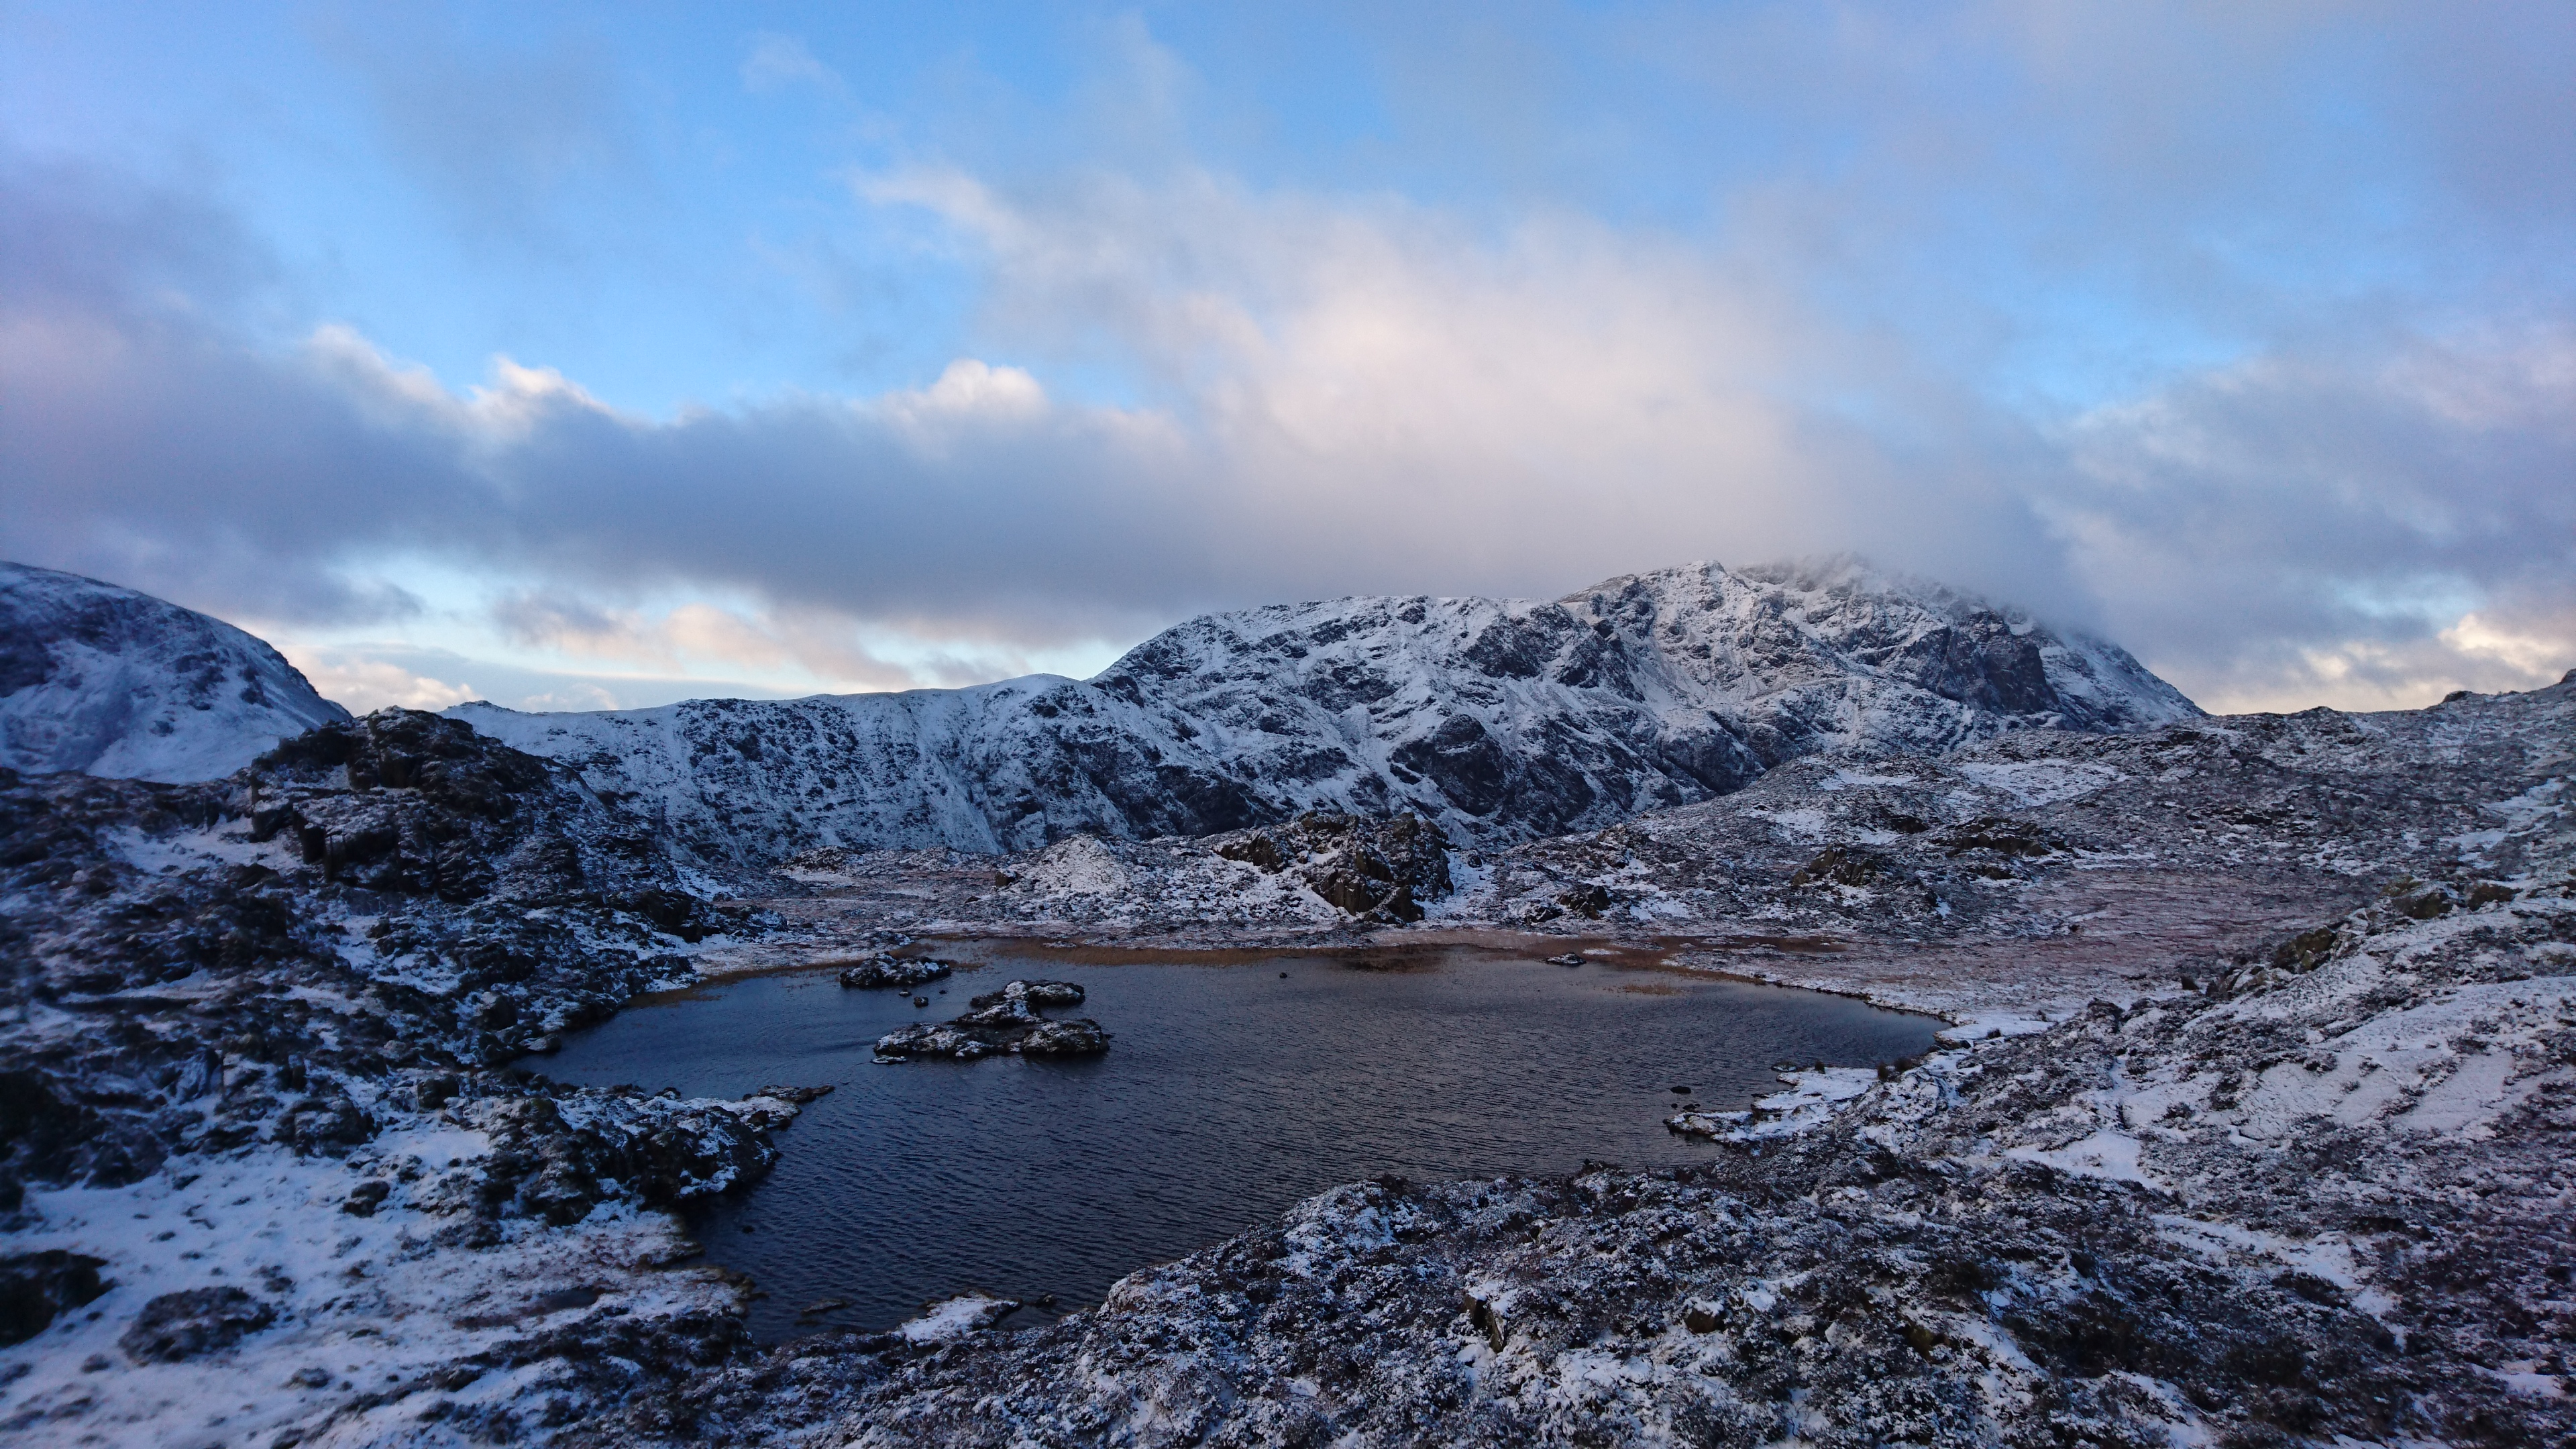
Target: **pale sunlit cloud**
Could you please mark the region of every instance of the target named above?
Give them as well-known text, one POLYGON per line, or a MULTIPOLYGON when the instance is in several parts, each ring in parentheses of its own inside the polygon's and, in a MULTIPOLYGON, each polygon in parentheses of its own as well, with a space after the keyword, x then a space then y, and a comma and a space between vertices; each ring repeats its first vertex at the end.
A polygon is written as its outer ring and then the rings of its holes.
POLYGON ((307 677, 318 693, 359 715, 387 707, 435 711, 481 697, 470 682, 451 683, 407 670, 389 662, 367 658, 328 646, 307 645, 290 640, 276 643, 282 654, 307 677))

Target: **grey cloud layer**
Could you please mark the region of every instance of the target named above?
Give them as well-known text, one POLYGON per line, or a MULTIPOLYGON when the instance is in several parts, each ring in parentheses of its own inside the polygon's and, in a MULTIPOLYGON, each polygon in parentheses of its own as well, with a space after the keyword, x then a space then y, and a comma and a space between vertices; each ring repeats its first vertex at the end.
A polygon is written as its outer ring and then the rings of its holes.
MULTIPOLYGON (((1050 400, 1026 374, 963 362, 930 387, 856 402, 808 396, 654 422, 613 413, 550 375, 506 369, 486 387, 458 396, 337 331, 270 349, 138 290, 104 297, 32 276, 8 298, 9 472, 32 482, 0 506, 12 551, 157 585, 235 612, 321 619, 359 617, 401 604, 363 586, 371 556, 420 551, 598 590, 665 581, 739 586, 778 603, 1038 642, 1169 618, 1196 608, 1351 589, 1554 589, 1677 553, 1751 554, 1855 544, 1905 556, 1900 529, 1965 515, 1941 533, 1958 553, 1982 541, 2035 546, 2036 528, 2015 498, 1924 491, 1893 467, 1824 467, 1843 440, 1799 441, 1800 422, 1711 377, 1690 354, 1694 328, 1752 333, 1669 256, 1632 253, 1602 236, 1531 242, 1435 289, 1455 260, 1425 238, 1320 215, 1303 221, 1240 211, 1200 218, 1241 238, 1291 223, 1336 252, 1328 270, 1275 279, 1285 315, 1278 336, 1196 300, 1139 295, 1136 325, 1219 365, 1184 411, 1077 407, 1050 400), (1703 294, 1674 318, 1671 286, 1703 294)), ((118 241, 94 211, 24 191, 15 210, 67 255, 94 256, 118 241)))
MULTIPOLYGON (((1542 593, 1673 560, 1855 549, 2101 629, 2216 702, 2400 701, 2456 683, 2513 686, 2576 663, 2576 310, 2562 252, 2576 198, 2566 129, 2532 128, 2552 35, 2496 31, 2484 11, 2419 59, 2337 18, 2335 63, 2387 71, 2365 145, 2337 142, 2338 112, 2283 104, 2316 42, 2298 19, 2144 26, 2105 9, 1988 4, 1761 46, 1734 32, 1668 53, 1774 123, 1850 146, 1850 163, 1738 187, 1724 242, 1537 207, 1490 226, 1398 199, 1255 187, 1185 162, 1018 177, 929 164, 859 176, 861 205, 918 213, 979 269, 985 355, 1109 366, 1142 392, 1127 408, 1051 396, 1032 373, 964 361, 917 389, 861 399, 798 395, 650 420, 597 405, 572 380, 508 366, 462 392, 338 329, 271 326, 273 265, 214 207, 64 164, 0 175, 0 553, 113 578, 236 617, 398 620, 413 601, 383 580, 388 557, 428 558, 490 578, 514 638, 647 662, 735 650, 868 685, 914 678, 850 642, 850 619, 1006 650, 1144 630, 1195 610, 1359 590, 1542 593), (2022 351, 2117 375, 2123 358, 2062 357, 2049 306, 2133 312, 2140 337, 2228 328, 2220 366, 2140 359, 2128 401, 2075 407, 1998 401, 1992 377, 2022 351), (2368 223, 2373 167, 2438 178, 2352 253, 2355 280, 2281 284, 2282 269, 2335 263, 2296 230, 2368 223), (750 596, 764 620, 641 619, 630 605, 653 588, 750 596), (1940 30, 1981 35, 2029 84, 1963 92, 1940 30), (2488 55, 2475 86, 2444 68, 2488 55)), ((559 149, 609 144, 569 121, 463 209, 527 213, 559 149)), ((772 36, 768 75, 802 54, 772 36)))

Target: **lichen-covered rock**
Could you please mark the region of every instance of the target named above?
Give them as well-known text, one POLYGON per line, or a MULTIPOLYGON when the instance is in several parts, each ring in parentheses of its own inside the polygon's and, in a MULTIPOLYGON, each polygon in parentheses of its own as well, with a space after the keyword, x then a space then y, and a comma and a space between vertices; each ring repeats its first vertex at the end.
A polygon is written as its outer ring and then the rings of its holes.
POLYGON ((104 1259, 60 1249, 0 1256, 0 1347, 23 1342, 44 1332, 59 1313, 94 1301, 110 1286, 98 1271, 108 1265, 104 1259))
POLYGON ((148 1301, 120 1340, 121 1348, 137 1363, 176 1363, 231 1347, 275 1321, 275 1309, 238 1286, 223 1285, 163 1294, 148 1301))
POLYGON ((1109 1035, 1091 1020, 1051 1021, 1040 1015, 1040 1008, 1079 1005, 1086 997, 1082 987, 1070 982, 1013 980, 1000 989, 971 998, 972 1010, 943 1024, 913 1023, 881 1037, 875 1045, 875 1057, 882 1062, 937 1059, 971 1060, 986 1056, 1016 1053, 1039 1057, 1096 1056, 1108 1050, 1109 1035))
POLYGON ((908 990, 931 981, 946 978, 953 973, 953 963, 927 958, 907 958, 881 955, 869 957, 840 970, 837 978, 840 986, 853 989, 898 988, 908 990))

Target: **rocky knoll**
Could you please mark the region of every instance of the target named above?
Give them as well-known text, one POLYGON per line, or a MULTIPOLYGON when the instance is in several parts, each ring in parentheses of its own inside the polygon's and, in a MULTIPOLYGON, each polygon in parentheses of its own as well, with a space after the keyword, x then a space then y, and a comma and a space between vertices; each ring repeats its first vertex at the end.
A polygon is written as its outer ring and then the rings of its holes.
POLYGON ((269 1143, 340 1154, 372 1137, 378 1101, 446 1106, 483 1073, 608 1013, 647 986, 690 974, 673 948, 721 919, 683 890, 633 822, 601 805, 557 766, 495 746, 455 723, 417 712, 389 711, 301 735, 226 782, 163 787, 72 775, 0 778, 0 867, 8 887, 3 924, 20 967, 0 983, 15 1029, 0 1038, 9 1130, 0 1164, 0 1209, 16 1206, 26 1182, 119 1184, 151 1172, 167 1154, 269 1143))
MULTIPOLYGON (((23 1348, 0 1430, 24 1442, 158 1429, 145 1401, 231 1402, 247 1374, 279 1426, 343 1424, 356 1442, 426 1406, 429 1380, 361 1392, 295 1362, 317 1336, 380 1332, 383 1291, 417 1304, 465 1304, 528 1291, 586 1305, 614 1295, 662 1337, 634 1351, 688 1356, 741 1337, 720 1277, 680 1274, 638 1299, 636 1274, 679 1251, 674 1230, 636 1215, 754 1181, 777 1155, 769 1140, 806 1094, 774 1089, 734 1103, 560 1087, 502 1065, 653 986, 690 979, 689 940, 751 928, 692 895, 636 821, 590 794, 570 773, 428 714, 388 711, 300 735, 227 780, 191 785, 0 773, 0 1131, 0 1309, 23 1348), (169 1376, 147 1391, 106 1370, 123 1362, 169 1376)), ((520 1315, 450 1306, 455 1325, 381 1338, 370 1357, 461 1384, 481 1375, 456 1361, 514 1335, 520 1315)))
POLYGON ((1408 923, 1423 919, 1423 903, 1447 896, 1453 888, 1445 838, 1437 825, 1408 814, 1378 821, 1311 811, 1281 825, 1221 837, 1211 845, 1217 857, 1248 864, 1267 874, 1287 873, 1318 898, 1353 917, 1385 923, 1408 923))
POLYGON ((622 713, 526 715, 477 703, 450 712, 504 743, 577 766, 595 789, 634 799, 673 840, 713 867, 767 866, 819 847, 1024 851, 1079 834, 1128 839, 1205 834, 1275 823, 1312 810, 1376 818, 1415 813, 1463 844, 1496 845, 1588 828, 1737 789, 1780 762, 1820 753, 1858 758, 1931 753, 2017 730, 2121 731, 2196 717, 2194 706, 2120 650, 1929 583, 1886 579, 1844 561, 1732 571, 1710 563, 1617 578, 1554 602, 1363 597, 1205 617, 1148 640, 1090 682, 1038 676, 970 689, 773 701, 703 701, 622 713))

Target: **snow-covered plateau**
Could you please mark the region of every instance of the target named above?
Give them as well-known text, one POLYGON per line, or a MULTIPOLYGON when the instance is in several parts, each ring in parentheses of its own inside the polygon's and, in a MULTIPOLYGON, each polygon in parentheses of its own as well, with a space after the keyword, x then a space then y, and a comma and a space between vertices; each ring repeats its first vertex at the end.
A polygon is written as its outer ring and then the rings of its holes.
MULTIPOLYGON (((322 723, 225 778, 192 783, 0 772, 0 1432, 13 1444, 893 1444, 2533 1445, 2576 1439, 2576 822, 2576 683, 2389 714, 2203 717, 2115 653, 2017 629, 2057 702, 2012 709, 1898 679, 1907 633, 1861 669, 1846 620, 1902 608, 1871 588, 1709 570, 1647 576, 1552 606, 1389 603, 1357 653, 1312 634, 1381 604, 1312 606, 1185 625, 1093 682, 991 686, 1018 703, 937 738, 1030 746, 1049 794, 1015 827, 993 780, 876 753, 832 776, 823 743, 716 755, 716 706, 632 716, 379 715, 322 723), (751 1283, 699 1261, 674 1208, 751 1184, 786 1150, 811 1084, 784 1082, 733 1102, 564 1086, 510 1065, 647 990, 946 935, 1168 948, 1357 947, 1464 939, 1777 980, 1935 1012, 1953 1024, 1931 1056, 1878 1069, 1783 1070, 1777 1093, 1672 1119, 1708 1156, 1684 1168, 1332 1188, 1266 1226, 1124 1279, 1101 1304, 1023 1329, 1003 1301, 958 1298, 891 1333, 822 1332, 764 1348, 742 1330, 751 1283), (1290 789, 1264 764, 1243 816, 1098 813, 1119 770, 1046 776, 1085 740, 1207 741, 1232 706, 1323 710, 1332 680, 1372 670, 1403 689, 1334 708, 1342 766, 1290 789), (1752 680, 1662 640, 1692 579, 1823 652, 1752 680), (1643 735, 1611 729, 1612 700, 1741 742, 1755 763, 1658 794, 1643 735), (1492 808, 1391 768, 1463 714, 1519 769, 1492 808), (1100 703, 1124 677, 1164 734, 1087 734, 1023 707, 1054 689, 1100 703), (1473 649, 1470 623, 1551 644, 1532 674, 1413 667, 1473 649), (914 804, 787 829, 806 784, 882 801, 911 767, 914 804), (1629 671, 1618 691, 1558 677, 1588 637, 1629 671), (776 755, 784 764, 725 821, 725 782, 776 755), (893 828, 946 784, 960 803, 893 828), (1572 760, 1592 794, 1548 793, 1572 760), (1172 638, 1169 674, 1130 667, 1172 638)), ((962 692, 896 697, 884 719, 967 713, 962 692)))

